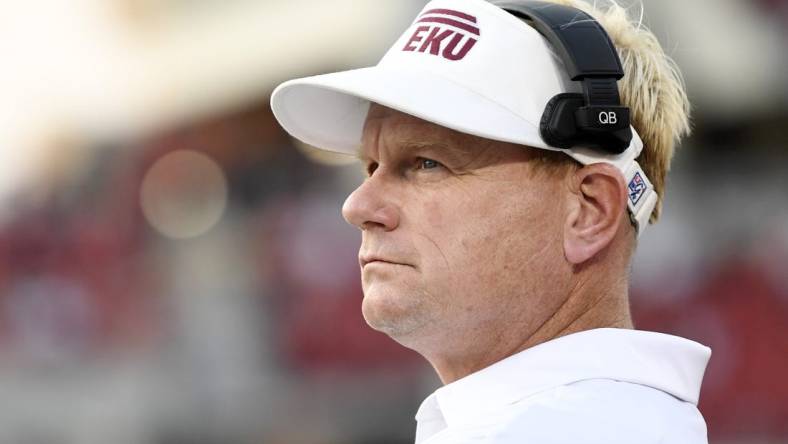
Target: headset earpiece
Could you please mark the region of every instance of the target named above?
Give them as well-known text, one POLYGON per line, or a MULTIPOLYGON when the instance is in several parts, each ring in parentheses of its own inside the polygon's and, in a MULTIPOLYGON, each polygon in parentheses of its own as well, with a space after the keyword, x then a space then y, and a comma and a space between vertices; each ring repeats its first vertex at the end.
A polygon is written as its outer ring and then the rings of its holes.
POLYGON ((621 106, 585 106, 585 100, 583 95, 579 93, 563 93, 555 96, 547 103, 540 124, 540 133, 545 142, 552 146, 567 149, 580 145, 590 147, 613 154, 620 154, 626 150, 631 140, 631 130, 629 126, 629 109, 621 106))
POLYGON ((578 9, 553 3, 530 0, 491 0, 494 4, 516 16, 526 20, 547 39, 561 59, 571 80, 581 82, 583 93, 563 93, 552 98, 545 107, 540 126, 540 133, 545 142, 554 147, 567 149, 576 146, 583 146, 607 153, 620 154, 627 149, 632 139, 629 108, 621 106, 617 82, 625 75, 618 55, 607 33, 593 17, 578 9))
POLYGON ((575 111, 585 104, 582 94, 576 93, 563 93, 555 96, 548 102, 543 113, 540 124, 540 133, 545 142, 552 146, 563 148, 571 148, 576 141, 577 135, 577 128, 575 122, 575 111))

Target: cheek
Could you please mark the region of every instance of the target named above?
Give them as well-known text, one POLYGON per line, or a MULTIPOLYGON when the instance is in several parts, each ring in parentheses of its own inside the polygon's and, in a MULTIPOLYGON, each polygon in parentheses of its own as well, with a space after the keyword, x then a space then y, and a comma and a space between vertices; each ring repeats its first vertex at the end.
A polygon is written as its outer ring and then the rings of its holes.
POLYGON ((474 188, 454 189, 439 193, 424 193, 412 199, 411 214, 404 218, 412 224, 409 230, 414 236, 426 288, 437 299, 446 300, 447 305, 477 305, 473 301, 485 299, 490 292, 539 291, 533 287, 545 284, 536 282, 534 276, 551 275, 550 267, 556 267, 563 256, 559 240, 562 226, 560 200, 548 184, 509 182, 479 183, 474 188))
POLYGON ((419 264, 426 291, 439 301, 451 298, 457 292, 458 272, 467 266, 464 262, 467 255, 469 233, 476 230, 463 218, 463 206, 454 198, 446 196, 431 199, 424 196, 414 208, 413 217, 409 218, 413 222, 412 232, 415 246, 418 252, 419 264))
POLYGON ((426 216, 427 227, 434 227, 438 230, 444 230, 447 217, 444 213, 450 213, 452 209, 450 208, 444 208, 441 202, 431 201, 421 202, 423 210, 422 211, 426 216))
POLYGON ((425 235, 431 242, 421 246, 427 250, 423 254, 431 259, 432 265, 443 278, 445 286, 454 294, 469 293, 465 300, 483 298, 491 292, 526 291, 535 284, 529 277, 545 275, 555 263, 553 256, 560 254, 556 240, 561 224, 558 209, 536 193, 525 193, 520 190, 508 190, 504 192, 492 191, 461 201, 428 202, 423 205, 428 226, 424 228, 425 235))
POLYGON ((471 300, 473 296, 464 293, 479 294, 479 289, 490 285, 486 278, 477 274, 480 268, 499 248, 495 245, 500 239, 499 225, 504 225, 490 217, 490 213, 495 211, 495 205, 491 199, 477 197, 473 199, 458 200, 456 197, 421 201, 419 210, 424 216, 421 224, 416 231, 418 249, 424 276, 430 288, 439 297, 443 294, 448 294, 451 299, 449 305, 455 306, 471 300))

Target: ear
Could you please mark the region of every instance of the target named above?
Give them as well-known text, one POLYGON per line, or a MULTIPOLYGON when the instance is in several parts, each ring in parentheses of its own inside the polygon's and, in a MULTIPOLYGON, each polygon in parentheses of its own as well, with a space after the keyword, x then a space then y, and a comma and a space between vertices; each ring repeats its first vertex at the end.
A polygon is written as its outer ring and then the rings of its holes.
POLYGON ((624 219, 623 214, 626 210, 626 187, 623 176, 614 166, 606 163, 598 163, 579 168, 569 177, 571 202, 564 229, 564 251, 566 259, 574 265, 578 265, 592 258, 612 243, 624 219))

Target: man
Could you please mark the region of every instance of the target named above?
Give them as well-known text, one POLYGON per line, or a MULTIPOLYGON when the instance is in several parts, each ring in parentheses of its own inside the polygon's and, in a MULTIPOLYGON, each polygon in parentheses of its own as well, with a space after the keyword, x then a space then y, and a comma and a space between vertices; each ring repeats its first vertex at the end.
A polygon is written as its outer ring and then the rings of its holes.
MULTIPOLYGON (((613 3, 601 10, 579 0, 556 2, 583 10, 600 22, 621 55, 624 78, 618 83, 622 104, 630 108, 633 126, 596 145, 584 142, 561 148, 547 142, 554 99, 582 88, 566 74, 570 67, 558 48, 536 30, 536 23, 482 0, 439 0, 431 1, 376 67, 291 81, 280 86, 271 98, 278 121, 294 136, 319 148, 358 154, 369 176, 344 203, 343 216, 363 232, 359 256, 364 294, 362 310, 369 325, 427 358, 445 384, 423 402, 417 414, 416 443, 706 443, 706 425, 696 406, 710 349, 691 341, 668 335, 633 330, 628 303, 628 271, 638 235, 656 218, 675 141, 688 132, 688 106, 679 75, 651 33, 629 20, 624 10, 613 3)), ((600 124, 620 124, 620 108, 608 107, 599 113, 600 124)), ((536 2, 524 2, 538 17, 541 11, 574 11, 536 2)), ((593 20, 579 13, 556 32, 593 20)))

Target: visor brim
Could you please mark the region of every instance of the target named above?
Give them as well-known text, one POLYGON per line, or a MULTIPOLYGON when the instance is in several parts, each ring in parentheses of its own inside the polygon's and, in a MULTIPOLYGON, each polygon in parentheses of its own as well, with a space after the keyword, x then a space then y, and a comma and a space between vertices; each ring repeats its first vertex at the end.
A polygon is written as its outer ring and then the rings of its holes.
POLYGON ((509 110, 465 87, 433 73, 394 69, 377 66, 293 80, 280 85, 272 94, 271 103, 274 114, 284 128, 297 139, 321 149, 348 154, 356 154, 361 144, 361 138, 370 103, 376 103, 456 131, 489 139, 525 145, 544 149, 557 150, 544 143, 539 135, 538 125, 527 121, 509 110))

